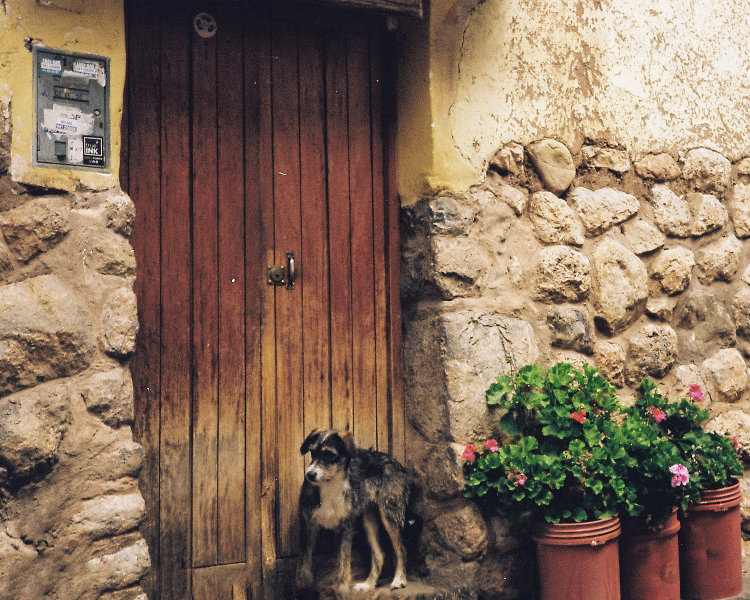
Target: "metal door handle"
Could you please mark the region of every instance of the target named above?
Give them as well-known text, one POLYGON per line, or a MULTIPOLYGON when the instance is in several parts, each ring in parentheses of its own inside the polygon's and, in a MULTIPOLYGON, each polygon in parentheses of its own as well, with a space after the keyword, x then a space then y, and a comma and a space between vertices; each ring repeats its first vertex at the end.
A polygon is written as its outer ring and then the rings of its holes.
POLYGON ((291 290, 294 286, 294 283, 297 276, 297 272, 296 267, 294 253, 292 252, 286 252, 287 264, 287 275, 286 288, 291 290))

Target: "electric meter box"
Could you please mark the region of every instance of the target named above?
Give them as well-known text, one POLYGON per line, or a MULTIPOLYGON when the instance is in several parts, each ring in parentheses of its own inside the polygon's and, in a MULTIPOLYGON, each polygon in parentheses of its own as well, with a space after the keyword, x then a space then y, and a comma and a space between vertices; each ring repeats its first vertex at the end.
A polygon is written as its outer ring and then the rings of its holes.
POLYGON ((34 154, 34 164, 40 166, 50 165, 108 171, 110 162, 109 59, 99 56, 72 53, 41 47, 33 47, 36 132, 34 154))

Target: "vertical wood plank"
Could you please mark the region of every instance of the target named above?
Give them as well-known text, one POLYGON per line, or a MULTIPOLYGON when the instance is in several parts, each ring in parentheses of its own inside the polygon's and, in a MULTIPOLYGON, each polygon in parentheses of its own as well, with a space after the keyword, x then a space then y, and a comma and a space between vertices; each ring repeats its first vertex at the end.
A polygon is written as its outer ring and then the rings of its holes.
POLYGON ((218 490, 219 494, 218 559, 220 563, 240 562, 245 559, 245 466, 242 458, 245 454, 245 297, 244 230, 243 81, 243 45, 242 32, 234 14, 226 13, 219 23, 218 82, 218 158, 219 226, 218 230, 219 322, 219 451, 218 490))
POLYGON ((330 301, 332 422, 335 429, 342 429, 353 426, 352 351, 351 231, 350 222, 348 123, 346 44, 346 35, 333 33, 326 36, 326 120, 328 151, 329 244, 331 261, 330 278, 331 297, 330 301))
POLYGON ((384 35, 380 48, 382 63, 383 92, 382 97, 382 130, 384 151, 385 197, 388 218, 386 229, 388 249, 387 271, 388 299, 388 328, 390 408, 391 412, 390 425, 390 452, 400 461, 405 462, 405 417, 403 393, 403 349, 401 319, 400 280, 400 202, 398 193, 396 136, 397 116, 396 85, 396 68, 397 60, 395 35, 384 35))
MULTIPOLYGON (((264 281, 264 236, 269 227, 264 227, 261 205, 261 192, 266 190, 261 178, 269 178, 272 171, 267 145, 270 141, 270 123, 269 104, 261 99, 270 95, 270 52, 268 23, 255 21, 252 27, 245 27, 244 70, 245 103, 244 108, 245 207, 246 331, 245 351, 246 357, 246 379, 245 384, 247 408, 246 431, 246 468, 247 522, 246 529, 248 568, 251 598, 260 598, 260 588, 262 576, 261 557, 264 565, 268 565, 270 557, 275 555, 274 548, 272 511, 268 505, 273 506, 263 485, 262 468, 269 465, 268 455, 272 454, 272 448, 263 447, 261 433, 266 425, 267 416, 262 420, 262 356, 274 350, 263 345, 268 342, 261 328, 261 308, 274 308, 268 300, 268 287, 264 281)), ((272 404, 272 398, 268 396, 268 404, 272 404)))
POLYGON ((278 502, 278 453, 276 416, 278 411, 276 391, 276 342, 275 289, 265 284, 265 266, 274 263, 275 255, 273 188, 275 166, 273 153, 272 80, 271 64, 274 60, 272 46, 273 38, 270 25, 264 27, 268 41, 261 39, 261 45, 258 49, 259 73, 259 145, 258 178, 260 219, 262 258, 261 266, 263 278, 254 283, 260 287, 261 340, 262 354, 261 373, 262 449, 261 456, 262 478, 261 501, 261 516, 263 563, 263 579, 266 592, 271 592, 276 568, 277 548, 277 532, 276 513, 278 502))
MULTIPOLYGON (((302 291, 304 284, 304 274, 293 290, 276 287, 277 396, 283 404, 277 415, 277 434, 279 462, 279 525, 278 538, 280 556, 287 556, 296 550, 299 534, 297 520, 297 501, 302 480, 304 463, 295 440, 303 440, 303 404, 302 373, 299 367, 302 350, 302 291)), ((274 196, 276 251, 275 259, 277 264, 286 264, 285 252, 292 251, 298 256, 301 242, 300 178, 298 60, 297 28, 276 24, 273 34, 273 116, 274 196)))
POLYGON ((222 573, 214 567, 195 569, 192 575, 192 594, 190 600, 223 600, 227 597, 219 595, 219 584, 222 573))
POLYGON ((218 211, 216 159, 217 155, 217 107, 216 44, 217 36, 206 39, 192 33, 192 178, 193 298, 193 463, 192 565, 198 567, 217 564, 218 498, 217 478, 218 438, 218 285, 217 279, 218 211))
POLYGON ((370 72, 368 43, 365 35, 357 33, 349 35, 347 68, 348 84, 348 114, 351 220, 352 302, 353 323, 352 338, 352 367, 354 398, 354 442, 360 447, 374 447, 377 442, 377 419, 374 292, 373 223, 372 169, 370 128, 371 124, 369 76, 370 72))
POLYGON ((190 411, 191 377, 190 340, 191 259, 189 210, 190 204, 190 149, 189 38, 190 24, 184 13, 172 14, 162 22, 162 40, 166 42, 161 48, 162 144, 161 204, 162 228, 161 296, 162 300, 161 361, 161 541, 161 598, 188 599, 190 586, 191 490, 184 477, 190 470, 190 411))
POLYGON ((135 252, 137 275, 134 287, 138 302, 139 329, 135 354, 131 362, 134 388, 134 437, 145 449, 144 465, 140 473, 141 489, 145 501, 147 517, 140 529, 149 546, 152 568, 141 584, 152 598, 159 597, 159 573, 161 569, 160 544, 160 487, 160 357, 161 335, 160 288, 160 233, 161 227, 160 204, 160 111, 160 98, 156 91, 160 89, 160 61, 153 58, 160 56, 159 8, 151 5, 142 9, 133 9, 127 4, 126 20, 128 36, 128 122, 133 126, 129 142, 127 190, 136 206, 136 217, 130 240, 135 252))
POLYGON ((370 43, 370 89, 371 101, 372 161, 373 225, 374 255, 374 277, 375 323, 377 444, 378 450, 391 453, 390 424, 391 412, 389 387, 388 383, 390 354, 387 342, 388 338, 388 294, 387 281, 388 251, 386 231, 387 215, 387 207, 384 185, 384 176, 382 114, 382 79, 379 38, 377 32, 371 32, 370 43))
POLYGON ((329 304, 328 257, 328 219, 326 195, 325 132, 323 51, 321 31, 307 29, 300 32, 300 136, 302 235, 301 253, 304 269, 302 297, 303 325, 304 397, 304 419, 303 436, 314 428, 326 429, 331 426, 329 304))

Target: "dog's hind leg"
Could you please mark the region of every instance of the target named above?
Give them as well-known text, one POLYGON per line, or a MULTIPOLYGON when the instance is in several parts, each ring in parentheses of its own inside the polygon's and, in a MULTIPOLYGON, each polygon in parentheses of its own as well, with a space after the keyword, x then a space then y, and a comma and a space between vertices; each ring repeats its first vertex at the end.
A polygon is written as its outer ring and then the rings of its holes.
POLYGON ((371 553, 371 569, 368 577, 365 581, 354 586, 354 590, 359 591, 368 591, 374 589, 376 585, 382 569, 384 560, 384 554, 379 544, 378 537, 378 516, 374 510, 368 508, 363 515, 363 523, 371 553))
POLYGON ((391 589, 404 588, 407 582, 406 575, 406 550, 402 538, 402 525, 393 518, 384 507, 380 506, 380 512, 381 518, 385 529, 389 536, 396 556, 396 565, 394 578, 390 586, 391 589))

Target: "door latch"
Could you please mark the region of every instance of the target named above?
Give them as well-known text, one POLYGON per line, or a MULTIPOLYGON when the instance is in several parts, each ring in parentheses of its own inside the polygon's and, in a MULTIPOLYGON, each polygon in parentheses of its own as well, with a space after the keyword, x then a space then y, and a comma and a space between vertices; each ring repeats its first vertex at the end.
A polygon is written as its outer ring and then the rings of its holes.
POLYGON ((287 289, 293 289, 295 280, 297 276, 294 253, 292 252, 286 252, 286 265, 267 265, 267 281, 268 285, 279 286, 286 286, 287 289))

